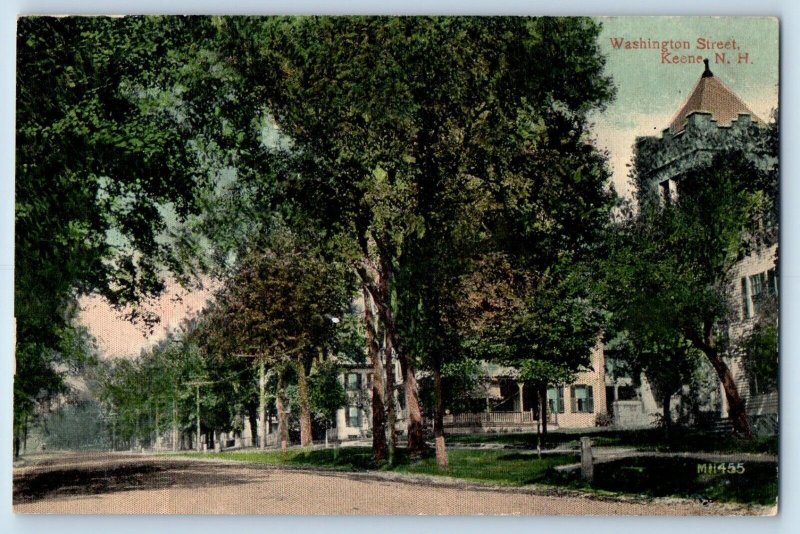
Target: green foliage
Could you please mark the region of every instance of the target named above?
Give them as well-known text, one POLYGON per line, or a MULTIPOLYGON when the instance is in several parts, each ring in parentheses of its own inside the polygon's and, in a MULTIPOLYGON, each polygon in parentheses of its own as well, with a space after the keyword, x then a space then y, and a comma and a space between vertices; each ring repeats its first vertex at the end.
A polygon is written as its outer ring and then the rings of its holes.
MULTIPOLYGON (((486 410, 485 372, 483 367, 478 361, 468 358, 464 358, 447 362, 442 365, 442 395, 443 409, 448 410, 452 413, 471 413, 486 410)), ((419 378, 420 398, 424 405, 432 408, 435 404, 435 394, 433 378, 429 376, 423 376, 419 378)))
POLYGON ((212 343, 216 343, 218 352, 253 354, 270 360, 275 363, 301 361, 307 365, 322 351, 328 350, 337 341, 348 343, 348 339, 337 338, 337 326, 351 310, 353 283, 352 277, 343 264, 335 258, 325 257, 308 234, 304 235, 284 226, 277 227, 266 236, 261 249, 242 259, 236 271, 217 296, 217 307, 212 316, 212 343))
MULTIPOLYGON (((177 422, 179 431, 192 431, 196 426, 195 391, 190 382, 208 377, 207 365, 198 347, 186 339, 184 335, 171 335, 151 349, 144 351, 135 359, 120 359, 100 362, 90 375, 90 390, 103 406, 107 432, 114 433, 117 443, 143 443, 151 445, 154 434, 166 432, 172 428, 173 408, 177 408, 177 422)), ((205 389, 201 401, 201 409, 205 415, 211 413, 218 402, 217 397, 205 389)))
MULTIPOLYGON (((107 18, 99 17, 22 17, 18 23, 16 176, 15 291, 19 368, 15 388, 15 421, 31 411, 30 402, 54 396, 62 387, 52 356, 75 319, 71 310, 80 295, 97 292, 119 307, 163 290, 162 267, 167 264, 180 279, 186 273, 165 236, 171 225, 182 220, 195 209, 194 189, 207 170, 190 143, 199 134, 200 124, 192 122, 198 107, 178 84, 186 66, 185 57, 208 32, 199 19, 148 17, 107 18)), ((155 319, 135 309, 130 317, 147 323, 155 319)))
MULTIPOLYGON (((721 153, 709 165, 696 168, 686 174, 680 181, 679 200, 673 205, 662 207, 644 205, 637 214, 622 221, 611 236, 612 250, 605 262, 605 293, 609 308, 613 310, 619 325, 641 344, 674 347, 678 337, 694 342, 708 340, 710 329, 735 320, 728 306, 728 288, 732 286, 731 269, 748 247, 748 232, 760 193, 754 184, 759 181, 741 177, 760 177, 763 173, 739 153, 721 153)), ((723 336, 716 340, 721 350, 726 350, 723 336)))
POLYGON ((743 357, 744 368, 750 382, 752 394, 771 392, 777 390, 779 383, 779 338, 777 297, 770 297, 760 303, 758 316, 752 328, 741 340, 738 348, 743 357))
POLYGON ((334 420, 337 410, 347 405, 347 395, 339 379, 341 368, 331 362, 325 362, 316 366, 313 373, 309 378, 309 399, 312 411, 318 417, 329 423, 334 420))
POLYGON ((575 378, 575 371, 571 370, 566 366, 545 361, 539 360, 528 359, 522 361, 519 367, 518 375, 518 379, 524 382, 542 383, 546 385, 563 384, 569 384, 574 382, 575 378))

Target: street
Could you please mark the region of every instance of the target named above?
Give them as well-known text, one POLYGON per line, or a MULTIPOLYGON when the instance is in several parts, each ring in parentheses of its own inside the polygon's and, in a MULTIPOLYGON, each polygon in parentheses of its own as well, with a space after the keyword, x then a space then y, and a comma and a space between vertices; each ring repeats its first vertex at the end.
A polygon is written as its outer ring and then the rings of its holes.
POLYGON ((720 515, 740 514, 761 515, 773 513, 771 508, 696 502, 676 499, 615 499, 524 488, 483 487, 444 478, 412 477, 386 473, 344 473, 296 470, 230 462, 134 454, 98 454, 82 453, 34 458, 14 469, 14 511, 18 513, 139 514, 228 514, 435 515, 444 514, 467 515, 720 515))

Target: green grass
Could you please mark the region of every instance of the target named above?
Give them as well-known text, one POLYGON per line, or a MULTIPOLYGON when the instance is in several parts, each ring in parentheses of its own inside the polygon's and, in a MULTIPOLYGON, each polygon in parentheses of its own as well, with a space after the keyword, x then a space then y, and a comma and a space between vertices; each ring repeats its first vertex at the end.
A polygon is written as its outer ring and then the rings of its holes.
POLYGON ((507 451, 483 451, 459 449, 451 449, 449 453, 449 468, 444 471, 439 469, 434 458, 427 458, 420 461, 396 467, 396 471, 408 473, 445 476, 468 480, 515 486, 546 483, 553 467, 566 464, 575 463, 580 460, 574 455, 545 455, 539 460, 536 455, 515 453, 507 451))
POLYGON ((777 497, 777 467, 775 462, 745 462, 743 474, 710 474, 698 473, 697 464, 706 462, 696 459, 639 457, 598 464, 595 468, 595 480, 591 485, 581 481, 579 471, 561 472, 554 470, 555 466, 576 463, 580 460, 573 454, 548 454, 539 459, 535 454, 504 449, 448 449, 449 469, 443 470, 438 468, 434 457, 429 456, 418 459, 409 458, 404 449, 398 449, 396 466, 375 466, 372 460, 371 450, 366 447, 343 447, 338 449, 231 452, 216 454, 185 453, 184 456, 225 459, 258 464, 319 468, 340 471, 388 471, 400 473, 429 475, 509 486, 519 486, 536 484, 566 488, 601 494, 624 494, 645 495, 653 497, 671 496, 766 505, 773 505, 777 497))
POLYGON ((200 453, 187 453, 186 456, 226 459, 261 464, 306 467, 316 467, 344 471, 362 471, 376 468, 373 463, 371 449, 364 447, 347 447, 336 449, 320 449, 314 450, 292 449, 285 451, 276 450, 244 452, 224 452, 212 455, 200 453))
POLYGON ((744 473, 698 473, 698 464, 708 464, 701 460, 682 458, 669 458, 637 457, 595 465, 595 479, 590 486, 579 479, 579 473, 557 473, 549 482, 577 489, 582 488, 632 494, 641 494, 653 497, 673 496, 721 502, 734 502, 774 506, 777 498, 777 465, 773 462, 743 462, 744 473))
MULTIPOLYGON (((593 438, 593 444, 597 446, 609 446, 632 447, 643 450, 686 452, 721 452, 730 453, 737 452, 778 454, 778 437, 757 438, 752 440, 743 440, 728 436, 721 436, 697 431, 685 430, 674 432, 671 440, 666 442, 663 431, 658 429, 630 430, 610 430, 588 429, 580 433, 550 432, 543 444, 543 448, 550 449, 560 446, 568 446, 579 447, 579 436, 589 436, 593 438)), ((522 449, 536 449, 537 435, 533 433, 483 433, 481 434, 453 435, 448 436, 448 442, 452 444, 475 445, 491 443, 522 449)))
POLYGON ((449 477, 466 480, 516 486, 544 482, 553 466, 578 462, 576 455, 545 455, 539 460, 536 455, 507 451, 496 451, 453 449, 449 451, 449 469, 443 470, 438 468, 435 458, 430 456, 415 460, 408 457, 403 449, 398 450, 396 466, 377 466, 373 463, 370 449, 365 447, 343 447, 338 449, 323 449, 313 450, 291 449, 284 451, 224 452, 216 455, 185 453, 191 457, 209 457, 261 464, 321 468, 342 471, 359 471, 376 470, 449 477))

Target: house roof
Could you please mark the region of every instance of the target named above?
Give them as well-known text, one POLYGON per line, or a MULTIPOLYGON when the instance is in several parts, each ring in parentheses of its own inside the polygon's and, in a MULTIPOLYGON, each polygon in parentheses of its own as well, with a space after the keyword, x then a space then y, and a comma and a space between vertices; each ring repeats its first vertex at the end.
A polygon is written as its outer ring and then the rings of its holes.
POLYGON ((753 122, 763 123, 733 91, 726 86, 718 77, 714 76, 709 67, 706 58, 704 72, 687 99, 671 122, 669 128, 673 135, 683 132, 689 115, 696 112, 710 113, 719 126, 730 126, 731 122, 737 119, 739 114, 749 114, 753 122))

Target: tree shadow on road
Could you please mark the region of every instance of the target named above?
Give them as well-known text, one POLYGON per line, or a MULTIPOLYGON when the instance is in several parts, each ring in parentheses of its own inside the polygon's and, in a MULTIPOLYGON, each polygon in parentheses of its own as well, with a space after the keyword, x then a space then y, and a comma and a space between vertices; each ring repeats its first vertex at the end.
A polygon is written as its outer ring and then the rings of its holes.
POLYGON ((200 488, 227 485, 234 485, 252 482, 253 478, 242 475, 241 470, 236 471, 236 467, 217 464, 206 464, 198 462, 175 462, 168 461, 156 463, 147 462, 127 463, 118 465, 53 468, 21 474, 14 476, 13 499, 14 504, 30 503, 45 498, 52 498, 100 495, 124 491, 190 488, 200 488))

